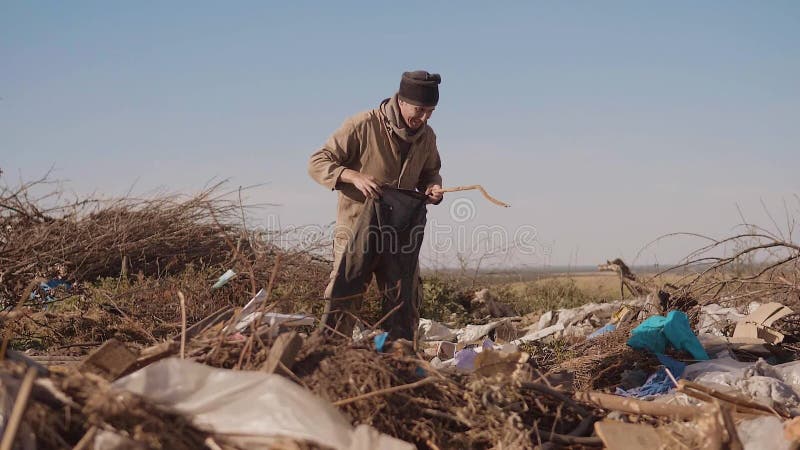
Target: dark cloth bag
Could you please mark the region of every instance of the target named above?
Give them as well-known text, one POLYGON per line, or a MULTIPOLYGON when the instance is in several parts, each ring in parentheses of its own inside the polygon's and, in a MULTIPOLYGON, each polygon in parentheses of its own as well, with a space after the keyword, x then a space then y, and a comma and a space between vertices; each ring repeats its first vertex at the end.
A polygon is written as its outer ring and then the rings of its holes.
POLYGON ((420 293, 420 282, 418 272, 418 260, 424 234, 427 196, 416 191, 383 187, 380 199, 368 199, 350 235, 347 245, 338 265, 323 320, 326 325, 345 334, 351 333, 354 319, 344 311, 352 311, 354 304, 360 303, 360 295, 365 292, 374 275, 382 295, 382 309, 384 317, 397 307, 380 326, 387 331, 392 339, 404 338, 413 341, 419 319, 420 293))

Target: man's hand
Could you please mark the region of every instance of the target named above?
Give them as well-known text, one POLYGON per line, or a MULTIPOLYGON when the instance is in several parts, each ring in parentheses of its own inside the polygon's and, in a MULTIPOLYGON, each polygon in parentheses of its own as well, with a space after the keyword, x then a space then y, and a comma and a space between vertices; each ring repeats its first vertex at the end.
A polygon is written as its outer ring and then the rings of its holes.
POLYGON ((340 176, 341 181, 352 184, 367 198, 379 198, 381 193, 381 188, 377 181, 373 176, 364 174, 351 169, 345 169, 340 176))
POLYGON ((432 185, 427 188, 425 193, 428 197, 428 203, 433 204, 437 204, 441 202, 443 198, 443 192, 441 192, 442 187, 439 185, 432 185))

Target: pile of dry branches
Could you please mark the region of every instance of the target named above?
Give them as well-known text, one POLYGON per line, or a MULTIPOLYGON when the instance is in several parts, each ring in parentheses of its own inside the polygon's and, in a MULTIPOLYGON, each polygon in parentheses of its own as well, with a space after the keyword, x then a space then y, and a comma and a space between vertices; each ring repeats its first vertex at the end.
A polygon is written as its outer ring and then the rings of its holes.
MULTIPOLYGON (((688 270, 688 274, 674 283, 680 295, 698 300, 700 304, 716 303, 725 304, 745 304, 751 301, 775 301, 794 308, 800 307, 800 245, 792 239, 794 225, 790 224, 788 233, 772 232, 752 224, 744 224, 745 232, 721 239, 716 239, 695 234, 690 236, 704 238, 708 243, 687 255, 683 262, 659 274, 688 270)), ((672 236, 687 235, 680 233, 672 236)))
POLYGON ((225 191, 224 183, 217 183, 192 196, 158 195, 146 199, 126 198, 102 201, 91 199, 66 201, 57 186, 45 178, 13 187, 0 184, 0 310, 21 307, 19 319, 12 323, 16 347, 70 353, 96 346, 113 336, 132 345, 149 345, 180 331, 181 315, 177 295, 179 290, 187 294, 186 312, 189 325, 224 307, 242 305, 267 283, 280 257, 280 270, 275 281, 281 287, 272 294, 284 311, 316 312, 322 305, 319 299, 330 269, 328 262, 307 251, 309 245, 324 245, 324 235, 315 243, 304 242, 305 247, 297 249, 276 244, 279 232, 248 229, 246 222, 248 207, 242 203, 241 190, 225 191), (41 308, 40 283, 53 279, 69 282, 71 288, 58 287, 45 312, 41 308), (239 274, 219 290, 210 289, 216 279, 229 268, 239 274))
POLYGON ((247 251, 249 242, 236 226, 240 213, 240 206, 224 198, 229 194, 221 191, 221 184, 216 184, 189 198, 167 195, 146 199, 125 198, 103 201, 90 199, 63 203, 56 198, 50 208, 42 209, 43 197, 31 198, 31 192, 42 189, 47 181, 39 180, 14 188, 0 185, 0 269, 0 283, 7 296, 14 297, 34 278, 60 278, 70 281, 92 281, 98 278, 136 275, 157 277, 182 272, 187 265, 210 266, 229 263, 233 257, 227 241, 234 240, 238 251, 247 251))

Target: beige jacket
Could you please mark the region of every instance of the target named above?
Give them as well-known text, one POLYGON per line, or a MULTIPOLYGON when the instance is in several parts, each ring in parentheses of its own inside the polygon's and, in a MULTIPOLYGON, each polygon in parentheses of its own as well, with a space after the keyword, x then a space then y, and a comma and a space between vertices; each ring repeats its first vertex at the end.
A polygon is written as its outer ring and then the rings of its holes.
POLYGON ((426 124, 421 136, 411 145, 405 163, 401 166, 399 149, 394 136, 390 137, 390 131, 384 114, 378 108, 360 113, 346 120, 343 124, 327 141, 322 148, 311 156, 308 168, 309 175, 316 181, 327 188, 339 190, 336 239, 335 252, 347 238, 346 231, 351 230, 363 208, 366 199, 361 192, 349 183, 340 183, 339 178, 344 169, 348 168, 375 177, 380 184, 405 189, 416 189, 423 192, 431 185, 442 185, 442 180, 439 174, 441 163, 436 144, 436 136, 432 129, 426 124))

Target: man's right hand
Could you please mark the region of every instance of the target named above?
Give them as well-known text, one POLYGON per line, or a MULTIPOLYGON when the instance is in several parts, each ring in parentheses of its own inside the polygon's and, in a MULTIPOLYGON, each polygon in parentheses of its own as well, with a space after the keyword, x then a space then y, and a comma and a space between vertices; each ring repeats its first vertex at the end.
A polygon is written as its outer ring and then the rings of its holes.
POLYGON ((345 169, 340 176, 341 181, 352 184, 367 198, 379 198, 381 193, 381 188, 377 181, 373 176, 364 174, 351 169, 345 169))

